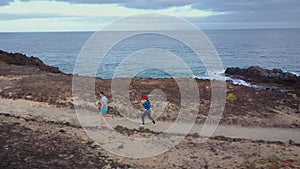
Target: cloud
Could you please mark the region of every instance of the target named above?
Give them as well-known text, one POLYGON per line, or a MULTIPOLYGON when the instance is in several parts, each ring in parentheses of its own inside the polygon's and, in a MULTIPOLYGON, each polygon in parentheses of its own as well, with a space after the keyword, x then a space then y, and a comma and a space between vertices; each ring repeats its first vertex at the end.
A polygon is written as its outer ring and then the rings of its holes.
MULTIPOLYGON (((129 7, 127 8, 144 9, 164 9, 172 7, 180 7, 184 6, 191 5, 197 2, 197 0, 45 0, 43 1, 60 2, 66 2, 72 4, 116 4, 120 6, 129 7)), ((1 0, 0 5, 1 6, 5 5, 9 5, 9 3, 17 1, 24 2, 35 1, 33 0, 1 0)))
POLYGON ((204 10, 209 10, 222 12, 226 11, 229 15, 225 17, 234 19, 234 21, 243 19, 245 20, 247 19, 260 21, 270 21, 279 20, 283 21, 287 19, 288 20, 298 20, 300 12, 299 13, 300 0, 253 0, 249 1, 243 0, 229 0, 231 1, 223 0, 215 0, 211 1, 207 0, 202 0, 201 3, 193 4, 193 8, 204 10))
POLYGON ((141 9, 164 9, 172 7, 180 7, 190 5, 198 1, 196 0, 57 0, 55 1, 60 1, 72 3, 83 4, 117 4, 121 6, 132 8, 141 9))
POLYGON ((15 20, 28 19, 37 18, 35 19, 42 18, 57 18, 61 17, 61 15, 51 14, 52 15, 48 14, 26 14, 28 15, 20 14, 1 14, 0 16, 0 20, 15 20))
POLYGON ((249 11, 247 12, 252 11, 252 12, 259 11, 266 11, 285 10, 290 9, 295 10, 293 9, 298 9, 300 2, 299 0, 250 0, 252 1, 246 0, 229 0, 231 1, 225 0, 201 0, 197 3, 193 4, 193 7, 200 9, 205 10, 209 9, 215 11, 244 11, 242 12, 249 11))
POLYGON ((13 2, 13 0, 1 0, 0 2, 0 6, 10 5, 8 4, 11 2, 13 2))
POLYGON ((0 14, 7 17, 7 19, 21 17, 19 18, 29 17, 31 16, 41 18, 44 16, 46 17, 50 16, 61 17, 97 17, 122 17, 127 16, 144 13, 159 13, 172 15, 180 17, 205 17, 215 15, 220 15, 224 14, 220 12, 204 11, 192 8, 190 5, 186 6, 178 7, 172 7, 165 9, 155 9, 157 10, 149 9, 133 9, 122 6, 115 4, 72 4, 64 2, 40 1, 35 1, 27 2, 17 1, 8 6, 1 7, 0 14))
POLYGON ((226 15, 219 16, 217 17, 213 16, 202 18, 194 19, 194 22, 203 23, 207 23, 224 25, 229 26, 227 25, 231 24, 233 28, 238 28, 242 26, 239 25, 245 25, 243 27, 292 27, 299 27, 300 22, 299 18, 300 12, 299 8, 300 4, 300 0, 253 0, 249 1, 243 0, 229 0, 231 1, 223 0, 202 0, 197 3, 193 4, 192 7, 201 10, 210 10, 216 12, 226 12, 226 15))
POLYGON ((90 30, 92 29, 97 30, 103 26, 121 17, 129 16, 138 14, 155 13, 167 14, 184 18, 189 17, 196 17, 198 18, 216 15, 221 15, 225 13, 220 12, 204 11, 193 8, 189 5, 175 7, 175 6, 164 9, 145 9, 131 8, 115 4, 88 4, 70 3, 62 1, 46 1, 34 0, 26 2, 18 0, 10 3, 10 5, 0 7, 0 25, 5 25, 1 27, 0 31, 4 31, 16 29, 33 30, 41 29, 45 30, 48 26, 52 31, 56 25, 58 30, 65 26, 65 30, 70 29, 72 30, 80 28, 86 30, 90 30), (22 27, 14 26, 12 25, 19 25, 18 23, 22 24, 22 27))
POLYGON ((173 7, 179 7, 188 6, 193 4, 198 1, 196 0, 131 0, 133 1, 129 1, 123 4, 124 6, 136 8, 149 9, 163 9, 173 7))
POLYGON ((62 27, 66 20, 72 25, 79 25, 84 28, 84 24, 89 23, 88 27, 102 21, 108 23, 116 19, 121 17, 144 13, 158 13, 167 14, 184 18, 195 24, 206 26, 199 28, 237 28, 241 27, 245 28, 249 27, 253 28, 258 27, 300 27, 300 19, 299 21, 300 11, 298 8, 300 5, 300 0, 0 0, 0 25, 8 24, 13 25, 11 21, 27 23, 24 20, 39 22, 44 19, 46 24, 51 22, 51 18, 56 19, 55 24, 58 24, 61 17, 62 27))
POLYGON ((16 1, 26 2, 30 2, 32 0, 1 0, 0 2, 0 6, 6 6, 11 4, 9 3, 12 3, 16 1))

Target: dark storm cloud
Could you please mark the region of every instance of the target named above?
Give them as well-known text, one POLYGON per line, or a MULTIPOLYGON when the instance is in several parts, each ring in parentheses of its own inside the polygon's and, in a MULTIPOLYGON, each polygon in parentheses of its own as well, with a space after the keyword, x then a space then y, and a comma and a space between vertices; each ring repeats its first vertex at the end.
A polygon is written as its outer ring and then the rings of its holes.
POLYGON ((124 6, 135 8, 150 9, 162 9, 172 7, 177 7, 189 5, 193 4, 197 2, 197 0, 155 0, 157 1, 153 0, 132 0, 125 3, 124 2, 124 6))
MULTIPOLYGON (((14 0, 0 0, 0 6, 5 6, 11 4, 9 3, 16 1, 14 0)), ((23 2, 28 2, 32 0, 19 0, 23 2)))
MULTIPOLYGON (((187 19, 197 22, 207 23, 215 25, 218 24, 231 24, 235 25, 239 23, 248 23, 260 25, 265 23, 269 24, 271 23, 275 25, 277 24, 277 28, 282 26, 279 24, 288 25, 300 25, 300 20, 298 16, 300 16, 299 8, 300 4, 300 0, 47 0, 53 2, 66 2, 72 4, 114 4, 125 7, 129 8, 144 9, 164 9, 172 7, 179 7, 183 6, 190 5, 195 9, 204 10, 208 10, 214 12, 224 12, 224 15, 211 16, 203 18, 197 17, 187 19)), ((0 0, 0 6, 8 5, 15 0, 0 0)), ((5 16, 2 16, 2 18, 8 19, 19 18, 15 15, 10 16, 9 15, 5 16)), ((23 2, 31 1, 32 0, 19 0, 23 2)))
POLYGON ((75 4, 110 4, 119 3, 123 3, 128 1, 130 0, 55 0, 53 1, 67 2, 75 4))
POLYGON ((147 9, 160 9, 172 7, 177 6, 181 6, 190 5, 198 1, 196 0, 54 0, 56 1, 60 1, 72 3, 83 4, 117 4, 121 6, 130 7, 128 8, 147 9))
POLYGON ((193 4, 193 7, 199 9, 205 10, 220 11, 226 12, 227 11, 236 11, 236 12, 240 11, 245 12, 272 11, 276 11, 299 10, 300 1, 298 0, 201 0, 197 3, 193 4))
MULTIPOLYGON (((194 8, 202 10, 208 10, 220 12, 248 12, 271 11, 299 11, 300 0, 49 0, 47 1, 67 2, 73 4, 118 4, 118 5, 132 8, 145 9, 162 9, 172 7, 178 7, 183 6, 190 5, 194 8)), ((15 0, 0 0, 0 5, 7 5, 15 0)), ((26 2, 33 0, 21 0, 19 1, 26 2)))
POLYGON ((9 4, 9 3, 15 1, 13 0, 1 0, 0 2, 0 6, 10 5, 9 4))
POLYGON ((299 25, 300 20, 298 16, 300 15, 299 8, 300 4, 300 0, 200 0, 199 2, 192 5, 192 7, 197 9, 204 10, 209 10, 217 12, 227 12, 227 14, 220 16, 213 16, 205 18, 193 19, 201 22, 220 23, 227 24, 234 23, 236 26, 239 23, 246 24, 248 23, 252 25, 271 25, 271 24, 275 27, 286 27, 287 22, 291 27, 295 27, 295 25, 299 25))

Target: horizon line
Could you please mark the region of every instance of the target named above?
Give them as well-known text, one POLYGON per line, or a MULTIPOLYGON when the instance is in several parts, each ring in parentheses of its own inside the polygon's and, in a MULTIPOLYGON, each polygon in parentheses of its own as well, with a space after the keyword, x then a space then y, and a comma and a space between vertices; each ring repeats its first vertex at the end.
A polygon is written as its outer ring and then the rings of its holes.
MULTIPOLYGON (((174 29, 172 30, 46 30, 22 31, 0 31, 0 33, 73 33, 96 32, 100 31, 107 32, 125 32, 144 31, 195 31, 193 30, 183 30, 177 29, 179 30, 174 29)), ((287 29, 300 29, 300 27, 288 27, 282 28, 284 27, 279 27, 277 28, 215 28, 197 29, 201 31, 202 31, 227 30, 277 30, 282 29, 280 30, 287 29)))

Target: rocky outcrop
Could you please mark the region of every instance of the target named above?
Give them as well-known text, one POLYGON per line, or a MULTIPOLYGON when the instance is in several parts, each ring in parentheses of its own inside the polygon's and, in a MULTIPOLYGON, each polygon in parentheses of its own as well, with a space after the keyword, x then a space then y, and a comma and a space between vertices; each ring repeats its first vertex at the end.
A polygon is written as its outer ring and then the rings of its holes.
POLYGON ((264 69, 258 66, 252 66, 246 69, 234 68, 227 68, 225 72, 225 75, 230 77, 242 79, 250 82, 263 83, 267 83, 284 85, 292 87, 300 88, 300 77, 290 73, 286 72, 284 72, 280 69, 274 69, 272 70, 264 69))
POLYGON ((10 65, 18 65, 36 67, 40 69, 40 70, 52 73, 62 73, 59 69, 58 67, 49 66, 43 63, 39 58, 31 56, 32 57, 27 57, 26 55, 18 53, 10 53, 0 50, 0 62, 4 62, 10 65))

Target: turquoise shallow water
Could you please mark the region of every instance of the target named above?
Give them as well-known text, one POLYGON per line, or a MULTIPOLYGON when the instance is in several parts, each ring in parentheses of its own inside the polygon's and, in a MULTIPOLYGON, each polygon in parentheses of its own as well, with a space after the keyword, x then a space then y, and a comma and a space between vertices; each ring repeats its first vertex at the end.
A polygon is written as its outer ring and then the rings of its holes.
MULTIPOLYGON (((215 47, 219 55, 225 69, 228 67, 237 67, 246 68, 250 66, 255 65, 270 69, 277 68, 300 75, 300 29, 253 29, 251 30, 208 30, 204 32, 215 47)), ((16 52, 23 53, 29 56, 35 56, 40 58, 47 64, 59 67, 63 71, 67 73, 73 73, 75 62, 81 49, 93 32, 54 32, 52 33, 0 33, 0 49, 10 52, 16 52)), ((191 50, 180 43, 169 39, 165 37, 152 34, 149 34, 128 39, 115 45, 113 49, 108 53, 98 68, 97 76, 104 78, 111 78, 115 70, 125 57, 140 49, 149 48, 157 48, 165 50, 176 54, 189 66, 192 71, 194 76, 202 78, 207 78, 207 72, 202 62, 195 56, 191 50)), ((164 78, 173 76, 162 70, 158 69, 145 69, 136 74, 137 77, 149 77, 164 78)), ((172 60, 160 60, 166 65, 172 66, 172 60)), ((184 31, 184 35, 193 37, 192 32, 184 31)), ((175 66, 176 71, 180 73, 181 69, 175 66)), ((123 75, 126 76, 126 70, 123 75)), ((134 69, 134 65, 130 68, 134 69)), ((89 66, 87 61, 87 67, 89 66)))

